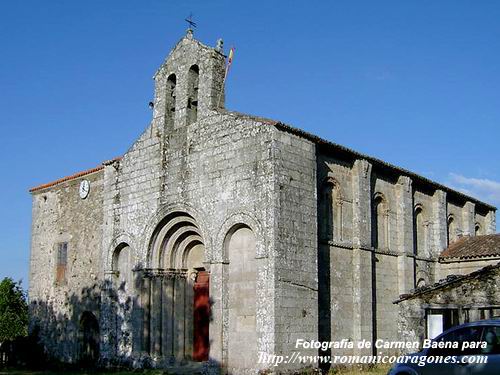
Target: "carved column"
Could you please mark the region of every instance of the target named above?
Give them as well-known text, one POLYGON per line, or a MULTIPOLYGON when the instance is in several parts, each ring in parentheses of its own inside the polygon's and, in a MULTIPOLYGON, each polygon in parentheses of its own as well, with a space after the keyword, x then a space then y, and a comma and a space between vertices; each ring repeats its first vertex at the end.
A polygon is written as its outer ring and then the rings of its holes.
POLYGON ((154 270, 152 273, 151 278, 150 321, 150 348, 151 356, 157 361, 161 356, 161 345, 162 323, 162 316, 161 312, 162 308, 162 303, 161 299, 162 293, 162 284, 163 274, 161 270, 154 270))
POLYGON ((352 323, 353 325, 353 337, 354 341, 360 341, 364 339, 371 341, 373 336, 372 292, 376 285, 372 285, 372 251, 370 251, 371 245, 371 178, 372 166, 368 161, 359 159, 355 161, 352 171, 353 207, 353 315, 352 323))
POLYGON ((185 355, 187 359, 192 359, 193 350, 194 328, 194 285, 196 278, 197 272, 193 272, 187 275, 185 286, 185 335, 184 339, 185 355))
POLYGON ((151 310, 150 312, 151 303, 151 276, 148 272, 144 272, 142 283, 141 296, 141 303, 143 315, 143 330, 142 334, 143 342, 143 352, 150 354, 150 320, 151 310))
POLYGON ((175 272, 176 271, 170 270, 164 274, 163 280, 162 307, 162 355, 168 363, 172 363, 174 359, 173 354, 173 327, 174 321, 173 317, 174 311, 174 294, 175 272))
POLYGON ((179 362, 185 358, 185 308, 186 300, 185 296, 186 282, 186 274, 185 270, 178 270, 175 275, 174 296, 174 315, 173 338, 173 352, 175 357, 179 362))
POLYGON ((132 336, 132 354, 134 358, 139 357, 142 349, 142 341, 143 315, 142 311, 141 302, 141 282, 143 275, 142 270, 133 270, 133 284, 130 289, 133 293, 132 308, 132 322, 131 326, 132 336))

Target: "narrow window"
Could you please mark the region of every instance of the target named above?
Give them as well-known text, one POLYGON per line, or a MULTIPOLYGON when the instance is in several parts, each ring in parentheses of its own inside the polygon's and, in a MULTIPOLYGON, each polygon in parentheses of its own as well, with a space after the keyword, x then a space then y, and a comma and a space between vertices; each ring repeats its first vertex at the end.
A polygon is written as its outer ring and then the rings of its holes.
POLYGON ((479 223, 475 223, 475 235, 477 236, 482 235, 481 225, 479 223))
POLYGON ((451 215, 448 217, 447 226, 447 241, 448 247, 456 238, 456 228, 453 215, 451 215))
POLYGON ((187 114, 187 118, 188 124, 190 124, 197 121, 198 99, 199 72, 199 69, 197 65, 193 65, 189 70, 188 75, 188 93, 187 114))
POLYGON ((424 219, 423 210, 421 206, 416 206, 414 213, 414 255, 427 256, 425 246, 426 246, 425 239, 425 226, 424 219))
POLYGON ((342 200, 340 190, 336 182, 332 181, 328 181, 323 185, 322 194, 322 212, 323 212, 321 220, 321 238, 325 240, 334 241, 332 240, 342 241, 342 200))
POLYGON ((333 230, 332 209, 333 205, 332 204, 332 198, 333 184, 329 183, 325 183, 323 187, 322 192, 322 212, 323 214, 321 220, 321 238, 328 241, 333 239, 333 230))
POLYGON ((372 204, 372 247, 380 249, 388 249, 388 218, 387 205, 384 198, 381 194, 376 194, 373 199, 372 204))
POLYGON ((167 80, 166 95, 166 115, 171 118, 173 118, 175 114, 176 106, 176 95, 175 91, 176 87, 176 78, 175 74, 171 74, 168 78, 167 80))
POLYGON ((65 283, 66 279, 67 257, 67 244, 68 243, 64 242, 63 243, 59 243, 57 246, 57 254, 56 279, 57 284, 61 284, 65 283))

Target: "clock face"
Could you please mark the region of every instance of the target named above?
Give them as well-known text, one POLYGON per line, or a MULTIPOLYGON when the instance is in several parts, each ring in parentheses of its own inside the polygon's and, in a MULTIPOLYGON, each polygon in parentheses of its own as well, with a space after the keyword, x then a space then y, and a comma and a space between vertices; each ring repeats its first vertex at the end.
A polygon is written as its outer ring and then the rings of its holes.
POLYGON ((90 191, 90 182, 87 180, 82 180, 80 184, 79 190, 79 194, 81 199, 85 199, 88 195, 90 191))

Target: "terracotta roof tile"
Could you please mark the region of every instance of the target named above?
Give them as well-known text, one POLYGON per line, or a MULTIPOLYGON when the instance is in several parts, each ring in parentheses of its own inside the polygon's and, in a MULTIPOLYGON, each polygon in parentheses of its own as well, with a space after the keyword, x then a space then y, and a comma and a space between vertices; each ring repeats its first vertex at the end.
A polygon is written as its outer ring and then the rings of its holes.
POLYGON ((446 249, 441 253, 440 258, 443 259, 457 258, 461 259, 496 256, 500 256, 500 234, 494 234, 490 235, 486 235, 467 237, 463 237, 454 242, 446 249))
POLYGON ((500 262, 493 265, 489 265, 484 267, 480 269, 464 275, 450 275, 445 278, 440 280, 432 285, 427 285, 413 290, 409 293, 400 295, 399 299, 393 302, 396 304, 402 301, 420 296, 433 291, 458 284, 463 283, 468 280, 479 278, 489 273, 496 271, 500 266, 500 262))
POLYGON ((51 187, 70 180, 85 176, 86 175, 97 172, 103 169, 105 165, 108 165, 116 161, 121 159, 121 157, 119 157, 103 162, 101 165, 87 170, 76 173, 72 175, 61 178, 45 184, 39 185, 30 189, 29 192, 31 193, 51 187))

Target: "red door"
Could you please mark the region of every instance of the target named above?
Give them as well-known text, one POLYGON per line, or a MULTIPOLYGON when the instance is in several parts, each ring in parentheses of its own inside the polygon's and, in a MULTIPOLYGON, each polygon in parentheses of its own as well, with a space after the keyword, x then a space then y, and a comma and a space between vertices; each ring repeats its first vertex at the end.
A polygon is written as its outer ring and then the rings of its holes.
POLYGON ((194 326, 193 359, 196 361, 204 361, 208 360, 209 346, 209 325, 210 315, 209 292, 209 273, 205 271, 200 271, 197 275, 194 286, 194 326))

